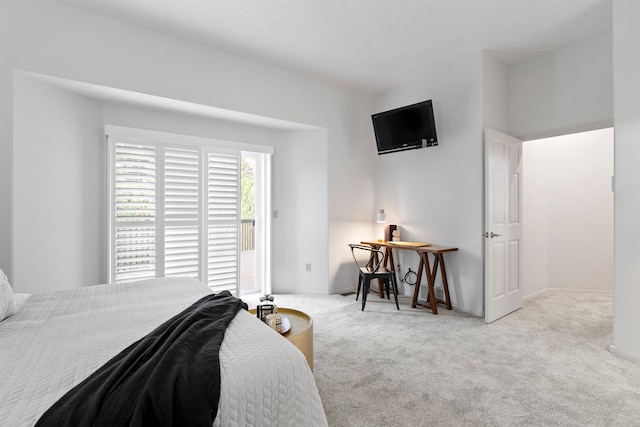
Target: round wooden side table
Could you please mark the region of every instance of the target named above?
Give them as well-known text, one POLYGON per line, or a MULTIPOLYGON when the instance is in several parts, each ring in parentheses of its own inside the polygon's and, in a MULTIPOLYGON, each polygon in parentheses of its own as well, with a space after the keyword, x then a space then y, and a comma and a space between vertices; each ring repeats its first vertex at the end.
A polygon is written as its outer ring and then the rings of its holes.
MULTIPOLYGON (((289 319, 291 326, 288 332, 281 334, 303 353, 311 370, 313 370, 313 321, 309 315, 301 311, 289 308, 278 307, 278 313, 285 316, 289 319)), ((250 313, 256 315, 256 309, 249 309, 250 313)))

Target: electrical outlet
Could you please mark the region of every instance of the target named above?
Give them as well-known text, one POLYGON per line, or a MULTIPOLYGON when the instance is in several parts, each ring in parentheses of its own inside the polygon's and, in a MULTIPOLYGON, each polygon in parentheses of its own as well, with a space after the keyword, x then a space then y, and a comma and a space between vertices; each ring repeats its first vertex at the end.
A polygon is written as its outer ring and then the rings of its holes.
POLYGON ((278 210, 273 210, 273 219, 277 219, 278 217, 278 210))
POLYGON ((305 266, 306 271, 309 272, 311 271, 311 263, 307 263, 305 266))

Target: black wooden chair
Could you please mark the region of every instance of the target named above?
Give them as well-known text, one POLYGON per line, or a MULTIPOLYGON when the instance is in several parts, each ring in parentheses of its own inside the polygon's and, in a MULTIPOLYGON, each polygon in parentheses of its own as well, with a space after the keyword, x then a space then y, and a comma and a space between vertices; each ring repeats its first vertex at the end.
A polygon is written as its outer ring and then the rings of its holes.
POLYGON ((387 297, 390 300, 390 291, 393 292, 395 303, 399 311, 398 298, 398 290, 396 277, 394 272, 382 266, 384 259, 384 255, 382 251, 371 246, 358 244, 349 244, 350 249, 355 262, 359 269, 359 274, 356 298, 356 302, 362 288, 362 310, 364 310, 370 287, 371 280, 376 279, 382 280, 384 284, 387 297), (357 251, 362 251, 369 252, 368 262, 363 267, 358 260, 357 251))

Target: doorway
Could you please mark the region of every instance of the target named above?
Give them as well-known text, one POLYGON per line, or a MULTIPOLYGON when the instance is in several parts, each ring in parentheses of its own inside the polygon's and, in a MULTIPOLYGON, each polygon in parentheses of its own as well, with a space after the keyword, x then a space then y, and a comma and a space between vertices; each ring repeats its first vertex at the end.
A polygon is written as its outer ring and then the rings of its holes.
POLYGON ((613 289, 613 198, 612 187, 613 165, 613 128, 523 142, 488 128, 485 133, 485 322, 489 323, 521 307, 522 298, 547 289, 561 289, 605 291, 613 289), (521 232, 512 233, 511 226, 520 226, 521 232))
POLYGON ((241 152, 241 189, 240 254, 240 296, 255 293, 270 293, 267 253, 267 248, 269 240, 269 233, 268 208, 270 197, 270 185, 269 174, 270 156, 263 153, 251 152, 241 152))
POLYGON ((525 297, 549 289, 573 289, 597 291, 613 291, 613 201, 612 180, 613 172, 613 127, 597 130, 535 140, 525 141, 523 146, 523 293, 525 297))

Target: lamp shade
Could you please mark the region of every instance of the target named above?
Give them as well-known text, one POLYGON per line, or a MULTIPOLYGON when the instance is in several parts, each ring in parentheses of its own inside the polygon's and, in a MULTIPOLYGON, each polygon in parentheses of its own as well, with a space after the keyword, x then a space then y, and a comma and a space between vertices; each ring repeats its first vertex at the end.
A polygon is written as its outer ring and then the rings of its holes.
POLYGON ((380 209, 377 214, 376 221, 378 223, 385 223, 386 221, 386 216, 384 210, 385 209, 380 209))

